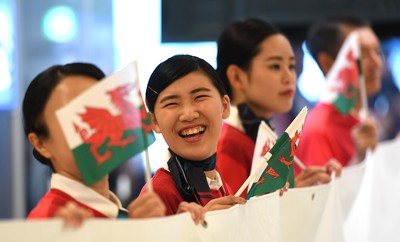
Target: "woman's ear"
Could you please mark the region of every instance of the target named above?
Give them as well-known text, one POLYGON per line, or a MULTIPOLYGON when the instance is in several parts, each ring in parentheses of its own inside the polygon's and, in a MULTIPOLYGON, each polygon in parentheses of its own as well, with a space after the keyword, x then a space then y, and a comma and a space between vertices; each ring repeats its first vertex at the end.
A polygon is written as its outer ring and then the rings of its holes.
POLYGON ((325 52, 321 52, 317 57, 317 60, 318 64, 322 71, 325 77, 331 68, 335 60, 332 56, 325 52))
POLYGON ((230 84, 232 90, 241 90, 243 89, 244 81, 244 76, 245 72, 238 66, 234 64, 230 64, 232 65, 229 65, 226 72, 228 80, 230 84))
POLYGON ((223 119, 227 119, 229 117, 230 113, 230 100, 228 96, 229 95, 224 95, 223 98, 222 103, 223 101, 223 110, 222 117, 223 119))
POLYGON ((28 139, 29 141, 32 145, 40 154, 48 159, 52 158, 50 157, 52 156, 50 151, 46 148, 46 146, 42 140, 42 139, 39 138, 36 133, 35 133, 32 132, 28 134, 28 139))
POLYGON ((152 124, 153 124, 153 130, 157 133, 161 133, 160 126, 159 128, 158 122, 154 114, 155 113, 150 112, 152 124))

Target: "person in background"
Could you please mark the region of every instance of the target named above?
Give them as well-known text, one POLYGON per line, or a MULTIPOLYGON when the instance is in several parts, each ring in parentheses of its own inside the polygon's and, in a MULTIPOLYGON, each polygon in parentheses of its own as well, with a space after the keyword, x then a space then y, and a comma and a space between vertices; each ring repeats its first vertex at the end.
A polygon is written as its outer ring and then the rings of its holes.
MULTIPOLYGON (((162 134, 169 148, 171 156, 165 166, 157 170, 152 179, 153 190, 160 196, 167 208, 167 215, 177 214, 183 203, 195 209, 201 208, 201 214, 192 214, 192 217, 202 216, 194 221, 204 220, 204 212, 232 207, 236 204, 245 204, 245 199, 238 197, 232 196, 232 191, 216 170, 216 161, 220 158, 216 155, 218 138, 221 132, 222 120, 228 117, 230 112, 229 98, 225 93, 222 83, 213 67, 201 58, 189 55, 176 55, 159 64, 150 76, 146 91, 146 98, 147 106, 151 114, 155 132, 162 134)), ((144 186, 142 192, 146 191, 148 186, 144 186)))
POLYGON ((33 156, 43 164, 49 166, 53 172, 51 176, 50 189, 41 199, 27 217, 28 220, 61 217, 67 226, 79 226, 85 218, 116 218, 120 216, 124 217, 141 218, 156 217, 165 215, 165 206, 157 195, 152 192, 146 193, 130 204, 129 211, 123 208, 118 198, 110 191, 107 176, 89 187, 85 185, 75 162, 74 156, 68 146, 55 113, 58 109, 63 107, 80 94, 93 86, 105 77, 104 73, 95 65, 87 63, 72 63, 64 65, 54 65, 37 75, 31 82, 25 93, 22 110, 25 135, 33 147, 33 156))
MULTIPOLYGON (((363 121, 360 116, 361 100, 360 95, 354 107, 349 115, 342 115, 333 105, 320 102, 318 102, 308 116, 304 125, 302 135, 297 152, 298 157, 307 165, 324 165, 328 161, 333 158, 339 161, 344 166, 348 166, 363 161, 369 148, 373 150, 376 147, 378 140, 377 126, 370 116, 363 121)), ((361 69, 365 79, 366 96, 371 97, 380 92, 383 65, 381 55, 380 43, 378 38, 367 21, 354 15, 339 14, 327 17, 313 24, 310 28, 307 36, 306 43, 308 50, 318 64, 324 75, 327 75, 333 64, 341 46, 348 35, 353 31, 357 31, 359 35, 359 40, 361 52, 361 69)))
MULTIPOLYGON (((224 123, 218 145, 218 158, 217 166, 222 176, 234 191, 238 190, 250 174, 257 133, 261 120, 265 121, 273 130, 271 122, 273 115, 277 113, 285 113, 291 110, 296 89, 296 83, 297 75, 295 69, 296 60, 289 40, 273 25, 260 19, 246 19, 246 20, 234 22, 224 30, 218 38, 217 71, 224 83, 226 91, 232 102, 231 115, 224 123)), ((333 169, 340 173, 340 165, 333 161, 327 166, 320 166, 307 167, 295 177, 295 186, 300 187, 312 185, 318 183, 325 183, 330 181, 330 174, 333 169)), ((240 195, 245 198, 246 190, 240 195)))

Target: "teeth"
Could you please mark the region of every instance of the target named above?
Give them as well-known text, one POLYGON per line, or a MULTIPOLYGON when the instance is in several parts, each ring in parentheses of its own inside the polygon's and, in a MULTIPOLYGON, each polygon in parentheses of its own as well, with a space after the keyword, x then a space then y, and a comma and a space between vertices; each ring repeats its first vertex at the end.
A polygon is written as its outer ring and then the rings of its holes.
POLYGON ((198 127, 190 129, 187 129, 181 132, 181 135, 184 136, 188 136, 197 134, 204 131, 205 129, 205 127, 203 126, 198 126, 198 127))

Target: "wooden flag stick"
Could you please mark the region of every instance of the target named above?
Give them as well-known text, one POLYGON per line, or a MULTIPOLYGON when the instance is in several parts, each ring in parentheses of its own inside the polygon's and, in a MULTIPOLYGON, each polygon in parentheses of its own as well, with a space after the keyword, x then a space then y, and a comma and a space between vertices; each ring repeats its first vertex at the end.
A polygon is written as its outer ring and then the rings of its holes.
POLYGON ((252 181, 254 177, 254 176, 258 174, 261 169, 262 169, 264 165, 264 161, 268 166, 268 161, 271 157, 273 155, 269 152, 267 152, 258 165, 242 185, 236 193, 235 196, 240 196, 240 195, 248 186, 251 180, 252 181))
POLYGON ((303 171, 306 167, 302 161, 296 156, 294 156, 294 161, 303 171))
POLYGON ((148 148, 146 148, 145 151, 145 177, 147 186, 147 190, 151 192, 153 191, 153 187, 152 187, 150 167, 149 159, 148 148))
MULTIPOLYGON (((360 117, 362 121, 365 121, 369 114, 368 104, 366 92, 365 82, 365 78, 362 70, 361 57, 361 48, 359 44, 357 46, 358 56, 357 60, 356 60, 358 72, 359 72, 359 78, 361 101, 361 105, 360 117)), ((359 39, 359 34, 358 37, 359 39)))
POLYGON ((369 113, 367 98, 365 84, 365 80, 364 76, 360 71, 360 87, 361 99, 362 105, 360 113, 361 120, 363 120, 363 121, 368 117, 369 113))

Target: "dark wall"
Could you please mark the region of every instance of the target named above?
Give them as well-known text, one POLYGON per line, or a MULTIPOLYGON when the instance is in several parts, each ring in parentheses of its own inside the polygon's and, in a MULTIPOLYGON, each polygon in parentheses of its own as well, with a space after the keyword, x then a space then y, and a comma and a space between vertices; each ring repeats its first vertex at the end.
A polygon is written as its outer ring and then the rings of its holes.
POLYGON ((256 17, 268 20, 280 27, 291 40, 302 39, 304 38, 306 30, 310 23, 326 15, 341 12, 347 12, 356 13, 370 20, 373 24, 380 36, 392 35, 396 30, 398 34, 400 30, 392 27, 400 25, 400 1, 396 0, 305 0, 303 1, 295 0, 193 0, 189 1, 185 0, 162 0, 162 42, 169 42, 213 41, 216 40, 220 32, 233 21, 250 17, 256 17))

